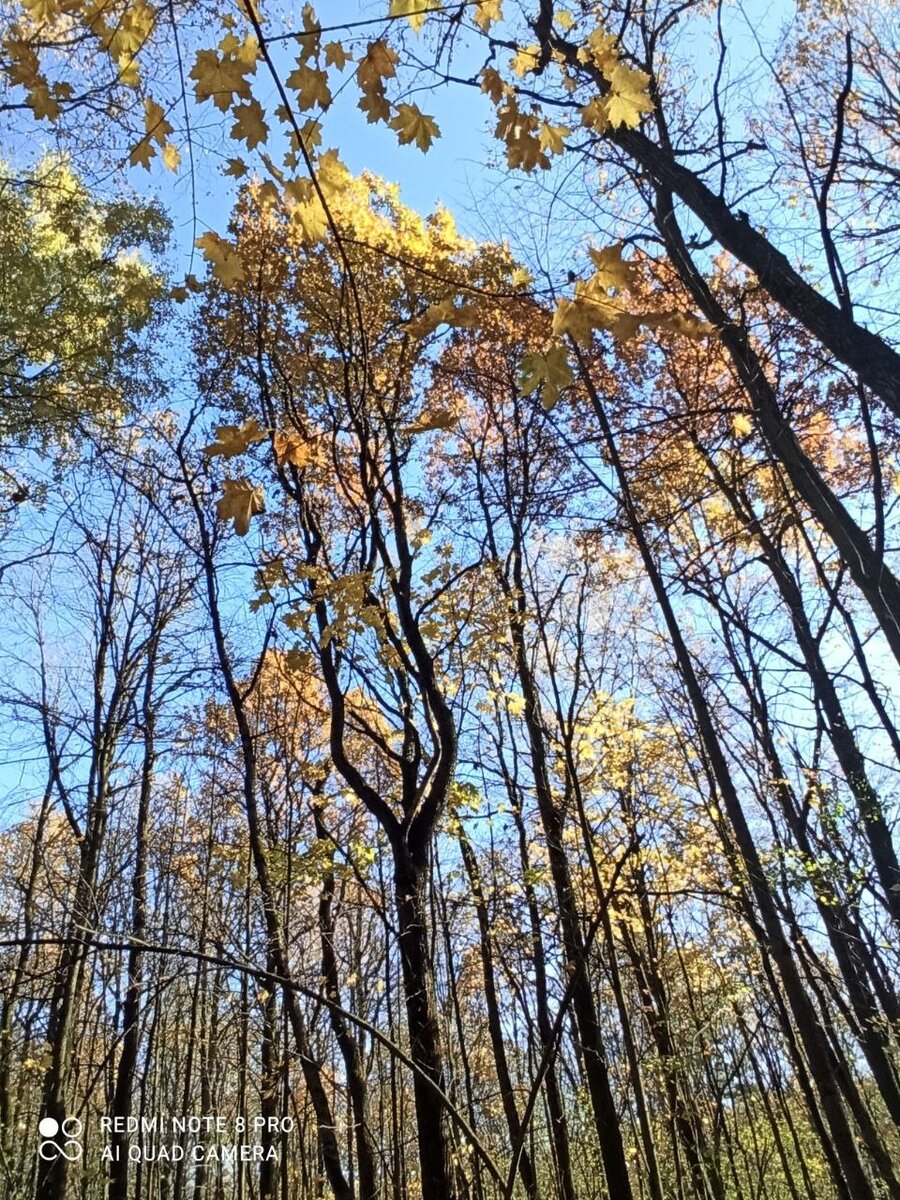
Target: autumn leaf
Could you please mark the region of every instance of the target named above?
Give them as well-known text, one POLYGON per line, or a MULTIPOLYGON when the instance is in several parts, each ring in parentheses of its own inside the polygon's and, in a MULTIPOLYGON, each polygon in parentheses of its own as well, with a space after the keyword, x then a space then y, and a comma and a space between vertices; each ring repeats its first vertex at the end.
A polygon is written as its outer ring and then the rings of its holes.
POLYGON ((436 408, 432 410, 424 410, 412 423, 401 428, 401 432, 408 434, 416 434, 436 430, 449 430, 459 423, 459 414, 454 410, 447 408, 436 408))
POLYGON ((440 136, 440 130, 434 119, 420 111, 417 106, 408 104, 397 105, 396 115, 389 126, 398 132, 398 143, 403 144, 415 143, 422 152, 428 152, 434 139, 440 136))
POLYGON ((145 98, 144 103, 144 117, 146 138, 164 145, 169 134, 173 133, 173 127, 166 118, 164 108, 151 98, 145 98))
POLYGON ((328 85, 328 77, 325 71, 300 64, 286 78, 286 85, 297 93, 297 105, 302 110, 307 110, 316 106, 326 108, 331 102, 332 97, 328 85))
MULTIPOLYGON (((321 146, 321 140, 322 122, 314 118, 308 118, 300 128, 299 135, 304 148, 311 154, 321 146)), ((292 135, 292 138, 296 139, 296 135, 292 135)))
POLYGON ((640 123, 642 115, 653 111, 653 104, 647 92, 650 76, 641 71, 632 69, 623 64, 618 64, 607 76, 610 87, 610 94, 606 102, 607 114, 610 125, 614 128, 624 125, 629 128, 636 128, 640 123))
POLYGON ((171 142, 167 142, 163 148, 162 159, 163 163, 168 170, 175 172, 178 170, 181 160, 181 155, 179 150, 175 144, 171 142))
POLYGON ((230 425, 220 425, 215 429, 216 441, 202 448, 202 453, 209 457, 219 456, 230 458, 246 452, 250 445, 266 438, 268 432, 259 426, 255 418, 250 418, 240 426, 230 425))
POLYGON ((493 24, 502 19, 502 0, 476 0, 476 5, 473 17, 475 24, 484 32, 488 32, 493 24))
POLYGON ((342 43, 334 41, 325 45, 324 50, 325 61, 327 66, 335 66, 337 70, 342 71, 348 62, 352 60, 352 55, 345 48, 342 43))
POLYGON ((581 345, 590 345, 597 323, 587 306, 577 300, 562 299, 558 302, 551 326, 553 334, 557 336, 568 335, 581 345))
POLYGON ((585 45, 579 50, 578 55, 579 60, 585 63, 590 63, 606 72, 615 68, 619 61, 618 41, 615 36, 604 31, 601 27, 596 27, 590 34, 585 45))
POLYGON ((382 88, 382 79, 394 77, 396 64, 399 60, 396 52, 383 41, 376 41, 369 44, 365 55, 359 63, 357 70, 357 79, 362 89, 366 92, 382 88))
POLYGON ((341 160, 336 149, 330 149, 320 156, 316 164, 316 177, 323 192, 328 199, 341 193, 348 185, 351 178, 349 170, 341 160))
POLYGON ((242 281, 245 277, 243 259, 228 242, 217 234, 209 232, 196 239, 195 245, 203 251, 205 260, 210 263, 213 275, 226 286, 242 281))
POLYGON ((273 437, 273 446, 277 462, 281 465, 288 463, 301 469, 309 465, 317 459, 317 452, 315 446, 302 438, 298 434, 279 431, 273 437))
POLYGON ((147 137, 143 137, 131 150, 129 156, 130 165, 134 167, 139 165, 143 167, 147 170, 150 170, 150 165, 157 152, 156 148, 147 137))
POLYGON ((536 71, 540 61, 540 46, 535 43, 519 50, 511 61, 511 68, 516 77, 523 78, 527 73, 536 71))
POLYGON ((252 516, 265 512, 264 494, 261 488, 252 484, 247 477, 236 480, 224 480, 223 485, 223 494, 216 504, 217 515, 224 520, 231 520, 236 533, 243 537, 248 533, 252 516))
POLYGON ((588 254, 596 269, 591 281, 595 290, 628 288, 635 282, 635 268, 633 263, 623 259, 623 245, 616 245, 599 249, 590 247, 588 254))
POLYGON ((554 154, 562 153, 565 146, 564 139, 569 131, 565 125, 555 125, 545 120, 541 123, 539 139, 541 149, 554 154))
POLYGON ((230 55, 219 55, 213 50, 202 50, 197 53, 190 75, 195 82, 195 96, 200 101, 211 99, 219 111, 226 112, 232 105, 234 95, 250 97, 250 87, 246 75, 255 70, 255 62, 249 63, 230 55))
POLYGON ((385 96, 378 93, 372 93, 363 96, 358 103, 358 108, 366 114, 368 123, 385 122, 389 119, 391 111, 390 105, 385 96))
POLYGON ((264 119, 264 111, 261 105, 254 97, 246 102, 236 106, 232 110, 235 122, 231 130, 231 136, 236 139, 244 141, 250 150, 266 141, 269 133, 269 128, 264 119))
POLYGON ((328 221, 326 212, 318 197, 314 195, 308 200, 299 203, 292 207, 292 215, 295 223, 302 231, 304 240, 309 243, 316 243, 323 239, 328 229, 328 221))
POLYGON ((439 0, 391 0, 389 11, 390 17, 406 17, 414 31, 418 33, 421 29, 426 19, 428 12, 440 10, 442 6, 439 0))
POLYGON ((558 401, 561 390, 572 382, 574 377, 565 347, 561 345, 555 345, 545 355, 530 354, 523 357, 520 372, 519 386, 523 395, 530 395, 542 386, 541 400, 545 408, 552 409, 558 401))
POLYGON ((509 90, 508 86, 495 68, 487 67, 482 71, 480 90, 488 95, 496 107, 509 90))
POLYGON ((736 414, 732 420, 732 429, 736 437, 743 437, 749 435, 752 431, 753 426, 751 418, 746 414, 736 414))

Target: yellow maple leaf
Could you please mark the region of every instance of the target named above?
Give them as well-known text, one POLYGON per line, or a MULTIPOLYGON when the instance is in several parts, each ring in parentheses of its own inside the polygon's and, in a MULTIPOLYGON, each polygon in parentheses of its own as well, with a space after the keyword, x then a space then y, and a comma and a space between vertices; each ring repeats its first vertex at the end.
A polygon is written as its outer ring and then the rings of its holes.
POLYGON ((340 159, 337 149, 330 149, 320 156, 316 164, 316 176, 323 192, 328 199, 344 191, 350 180, 350 171, 340 159))
POLYGON ((516 76, 523 78, 527 73, 536 71, 540 60, 540 45, 532 44, 519 50, 511 61, 511 69, 516 76))
POLYGON ((611 90, 606 102, 607 113, 610 125, 614 128, 624 125, 630 128, 636 128, 640 123, 642 114, 653 112, 653 104, 647 91, 650 80, 650 76, 641 71, 632 69, 622 64, 618 64, 608 72, 604 72, 609 82, 611 90))
POLYGON ((175 144, 171 142, 166 142, 163 149, 162 156, 163 163, 167 169, 173 172, 177 171, 180 165, 181 159, 181 155, 179 150, 175 144))
POLYGON ((311 243, 316 243, 324 238, 328 230, 328 222, 326 213, 318 197, 314 195, 309 200, 298 203, 291 209, 293 220, 302 232, 304 241, 311 243))
POLYGON ((42 77, 37 77, 28 89, 25 102, 32 110, 37 119, 46 119, 51 122, 56 121, 60 114, 61 109, 46 80, 42 77))
POLYGON ((276 459, 280 466, 288 462, 298 468, 304 468, 316 459, 317 455, 315 447, 310 443, 303 440, 298 434, 279 431, 274 434, 273 442, 276 459))
POLYGON ((593 290, 613 288, 623 288, 633 285, 635 273, 634 263, 622 259, 623 248, 621 243, 613 246, 600 249, 590 247, 588 254, 596 269, 592 279, 593 290))
POLYGON ((453 409, 439 407, 432 410, 423 410, 413 422, 401 428, 401 432, 408 434, 415 434, 435 430, 449 430, 459 423, 459 414, 453 409))
POLYGON ((550 163, 541 146, 540 140, 530 128, 519 128, 514 135, 506 138, 507 159, 509 166, 514 169, 520 168, 527 172, 531 172, 537 167, 544 169, 549 169, 550 163))
POLYGON ((558 302, 551 327, 554 335, 559 336, 568 335, 581 345, 590 345, 596 324, 586 306, 578 301, 562 299, 558 302))
POLYGON ((562 153, 564 149, 564 139, 569 131, 565 125, 555 125, 545 120, 541 124, 539 138, 541 149, 554 154, 562 153))
POLYGON ((487 94, 496 107, 509 89, 499 72, 495 68, 487 67, 482 71, 481 91, 487 94))
POLYGON ((614 68, 619 60, 619 53, 617 39, 614 35, 608 34, 600 27, 596 27, 588 37, 585 45, 580 49, 578 56, 581 61, 595 65, 605 72, 614 68))
POLYGON ((752 431, 753 425, 750 416, 746 414, 741 413, 735 415, 732 420, 732 428, 735 435, 741 437, 749 435, 752 431))
POLYGON ((250 418, 241 425, 220 425, 215 430, 216 441, 202 448, 202 453, 208 457, 220 456, 230 458, 246 452, 250 445, 265 439, 268 432, 259 426, 255 418, 250 418))
POLYGON ((352 54, 346 50, 342 43, 335 41, 325 44, 324 51, 326 65, 331 66, 335 66, 339 71, 343 70, 348 61, 352 61, 352 54))
POLYGON ((297 105, 302 110, 307 110, 317 105, 322 108, 326 108, 331 102, 331 93, 328 86, 327 73, 319 69, 300 64, 289 74, 286 80, 287 86, 297 92, 297 105))
POLYGON ((156 155, 156 147, 152 145, 148 137, 143 137, 131 150, 129 156, 129 161, 131 166, 141 166, 150 171, 150 164, 152 160, 156 155))
POLYGON ((541 397, 544 408, 552 409, 558 401, 561 390, 572 382, 574 378, 565 346, 555 345, 545 354, 530 354, 523 357, 520 370, 519 386, 523 395, 529 395, 536 391, 539 387, 543 388, 541 397))
POLYGON ((383 79, 395 77, 395 66, 398 61, 398 54, 384 42, 380 41, 369 42, 365 56, 360 61, 357 68, 357 78, 361 88, 365 91, 380 89, 383 79))
POLYGON ((223 174, 236 178, 240 178, 246 174, 248 170, 246 163, 242 159, 236 158, 230 158, 225 168, 223 168, 223 174))
POLYGON ((502 19, 502 0, 476 0, 476 6, 473 18, 476 25, 484 32, 488 32, 492 25, 502 19))
POLYGON ((358 108, 365 113, 369 124, 388 120, 391 112, 390 105, 385 96, 377 92, 370 92, 362 97, 358 103, 358 108))
POLYGON ((216 504, 217 515, 224 520, 232 520, 235 532, 240 536, 244 536, 248 533, 252 516, 265 512, 264 494, 261 488, 252 484, 246 477, 238 480, 224 480, 223 485, 223 494, 216 504))
POLYGON ((212 231, 197 238, 194 245, 203 250, 205 260, 210 263, 212 274, 227 287, 243 280, 246 276, 243 260, 230 243, 212 231))
POLYGON ((235 121, 231 131, 232 138, 244 141, 250 149, 265 142, 268 136, 269 128, 264 118, 265 114, 261 104, 253 97, 249 100, 234 107, 232 111, 235 121))
MULTIPOLYGON (((406 328, 410 335, 416 338, 424 338, 433 333, 439 325, 447 323, 447 319, 444 302, 431 305, 418 315, 410 319, 406 324, 406 328)), ((452 309, 452 300, 448 302, 452 309)))
POLYGON ((389 126, 398 132, 398 143, 403 144, 415 143, 422 152, 428 152, 434 139, 440 136, 440 130, 433 118, 421 112, 417 106, 409 104, 399 104, 395 116, 389 126))
POLYGON ((52 20, 59 13, 59 8, 56 0, 23 0, 23 6, 35 22, 41 23, 52 20))
POLYGON ((608 98, 600 96, 595 96, 585 105, 581 109, 581 122, 585 127, 590 128, 602 133, 609 128, 608 98))
MULTIPOLYGON (((313 118, 308 118, 300 128, 299 133, 300 139, 308 153, 314 152, 321 144, 321 140, 322 122, 313 118)), ((292 135, 292 139, 296 140, 296 135, 292 135)), ((295 146, 295 150, 300 148, 295 146)))
POLYGON ((2 46, 4 58, 3 71, 11 84, 29 88, 38 80, 40 63, 37 53, 29 43, 15 40, 12 36, 4 39, 2 46))
POLYGON ((219 111, 226 112, 232 105, 234 95, 250 97, 250 87, 246 75, 255 70, 255 58, 251 64, 238 58, 218 54, 213 50, 202 50, 197 53, 190 75, 195 82, 195 96, 200 101, 211 99, 219 111))
POLYGON ((428 12, 440 10, 442 6, 439 0, 391 0, 389 11, 390 17, 406 17, 414 31, 418 33, 421 29, 426 19, 428 12))
POLYGON ((165 111, 162 106, 151 98, 145 98, 144 103, 144 111, 145 131, 147 138, 160 144, 165 144, 169 134, 173 133, 173 128, 166 118, 165 111))

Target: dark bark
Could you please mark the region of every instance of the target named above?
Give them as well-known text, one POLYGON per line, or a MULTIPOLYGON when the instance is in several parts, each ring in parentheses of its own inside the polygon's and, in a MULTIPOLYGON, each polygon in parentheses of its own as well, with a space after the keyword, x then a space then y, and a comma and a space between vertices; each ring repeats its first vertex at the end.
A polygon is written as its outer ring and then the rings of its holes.
MULTIPOLYGON (((522 1136, 522 1128, 506 1052, 506 1045, 496 985, 489 912, 476 856, 464 829, 460 826, 457 834, 476 910, 480 939, 479 948, 488 1025, 501 1099, 507 1124, 511 1146, 517 1146, 522 1136)), ((538 1184, 530 1156, 524 1146, 518 1164, 522 1183, 529 1200, 538 1200, 538 1184)))
MULTIPOLYGON (((359 1200, 377 1200, 379 1193, 376 1147, 373 1143, 369 1123, 367 1090, 364 1062, 357 1039, 352 1033, 345 1018, 336 1008, 330 1008, 329 1019, 344 1062, 352 1116, 353 1140, 356 1152, 359 1200)), ((329 864, 323 875, 318 912, 324 986, 325 994, 337 1004, 341 1002, 340 984, 334 941, 335 935, 333 909, 335 890, 335 876, 329 855, 329 864)), ((317 836, 327 848, 333 849, 319 806, 314 804, 313 813, 317 836)))
POLYGON ((600 395, 595 390, 578 347, 581 377, 589 393, 609 460, 615 473, 629 525, 671 639, 673 650, 692 708, 703 750, 709 763, 760 918, 766 949, 776 966, 818 1096, 844 1182, 855 1200, 875 1200, 876 1194, 861 1161, 855 1139, 842 1104, 838 1065, 804 985, 779 918, 777 908, 708 706, 671 601, 652 554, 600 395))

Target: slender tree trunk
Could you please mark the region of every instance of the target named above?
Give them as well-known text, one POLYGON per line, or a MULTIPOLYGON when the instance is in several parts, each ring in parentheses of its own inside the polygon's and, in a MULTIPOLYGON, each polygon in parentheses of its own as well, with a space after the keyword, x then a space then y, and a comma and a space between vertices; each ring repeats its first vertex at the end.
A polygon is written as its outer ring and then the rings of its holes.
MULTIPOLYGON (((506 1053, 506 1047, 495 977, 489 915, 476 856, 462 825, 458 822, 457 836, 476 909, 480 938, 479 944, 487 1019, 499 1089, 512 1148, 517 1147, 522 1138, 522 1127, 506 1053)), ((530 1155, 523 1146, 519 1159, 519 1172, 528 1200, 538 1200, 538 1186, 530 1155)))
POLYGON ((840 1069, 802 982, 797 966, 781 925, 773 896, 719 739, 712 716, 670 600, 649 547, 601 398, 592 384, 582 359, 582 378, 588 390, 614 472, 632 532, 670 636, 678 665, 693 709, 700 738, 738 849, 751 891, 759 911, 767 949, 776 965, 818 1095, 829 1133, 849 1194, 856 1200, 876 1200, 872 1184, 863 1167, 841 1098, 837 1076, 840 1069))
MULTIPOLYGON (((379 1193, 376 1147, 373 1143, 369 1122, 367 1089, 364 1065, 359 1045, 342 1014, 333 1008, 329 1010, 329 1019, 343 1059, 347 1080, 358 1174, 358 1200, 377 1200, 379 1193)), ((335 935, 333 909, 335 890, 335 877, 332 862, 333 844, 328 835, 319 806, 314 803, 313 812, 317 837, 326 850, 328 866, 323 875, 318 910, 322 973, 326 995, 337 1005, 341 1002, 340 982, 334 944, 335 935)))
POLYGON ((454 1200, 453 1168, 448 1155, 449 1140, 443 1101, 429 1084, 429 1079, 446 1093, 447 1082, 435 1001, 428 934, 427 903, 427 864, 398 840, 393 844, 395 901, 398 921, 399 946, 411 1057, 427 1078, 416 1072, 412 1080, 418 1132, 421 1192, 429 1200, 454 1200))
POLYGON ((151 648, 143 695, 143 758, 135 830, 136 844, 132 891, 131 924, 133 943, 127 955, 126 970, 127 983, 122 1013, 122 1046, 115 1083, 111 1114, 114 1119, 111 1141, 113 1156, 110 1166, 108 1200, 128 1200, 129 1162, 127 1152, 128 1134, 117 1131, 118 1122, 125 1124, 132 1113, 133 1093, 139 1054, 142 999, 144 989, 142 944, 147 931, 148 830, 154 769, 156 756, 155 737, 156 714, 153 707, 156 649, 155 643, 151 648))

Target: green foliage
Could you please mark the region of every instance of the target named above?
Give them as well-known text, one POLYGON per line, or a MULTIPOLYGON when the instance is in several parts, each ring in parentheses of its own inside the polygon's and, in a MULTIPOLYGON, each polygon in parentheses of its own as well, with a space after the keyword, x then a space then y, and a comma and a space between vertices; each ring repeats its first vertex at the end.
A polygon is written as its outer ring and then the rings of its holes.
POLYGON ((157 205, 127 201, 103 202, 95 199, 63 158, 46 156, 31 171, 15 179, 7 166, 0 164, 0 437, 20 444, 36 440, 43 444, 67 436, 84 417, 103 424, 127 413, 139 358, 138 333, 146 326, 163 294, 163 279, 141 253, 142 246, 157 254, 166 244, 170 224, 157 205))

